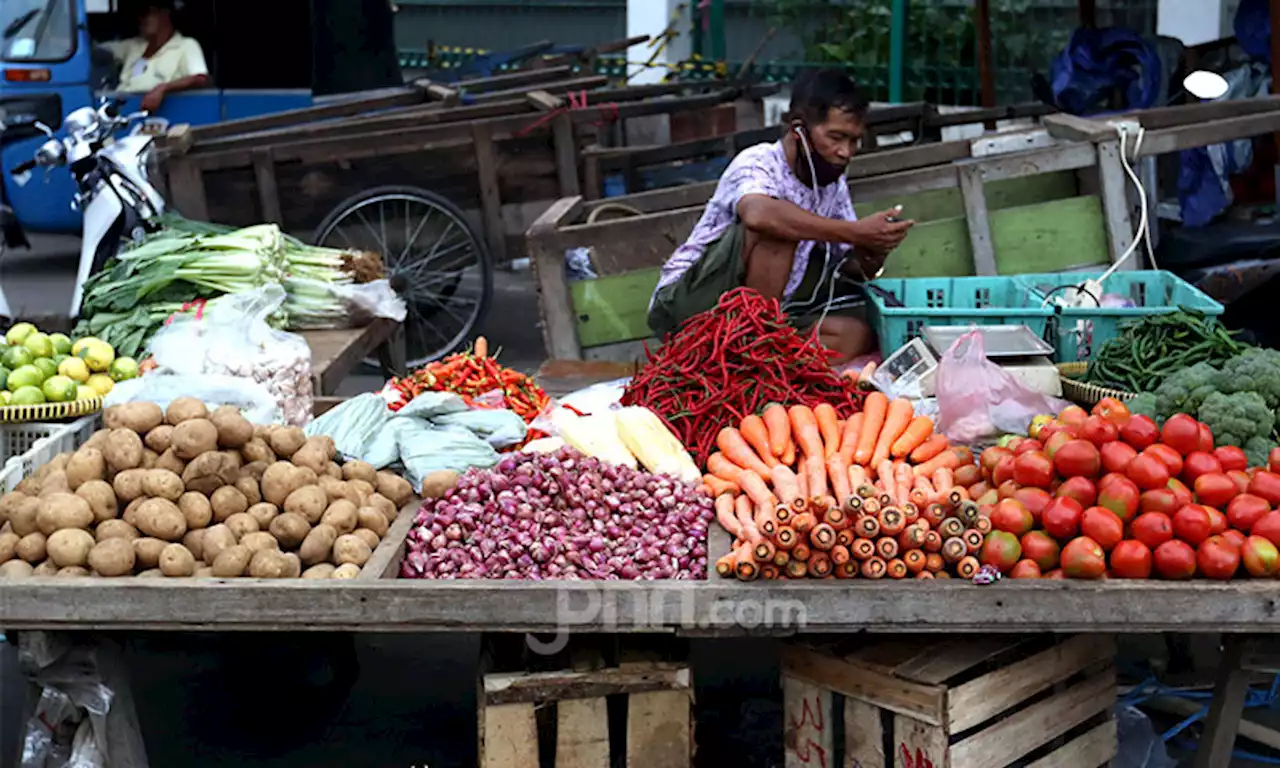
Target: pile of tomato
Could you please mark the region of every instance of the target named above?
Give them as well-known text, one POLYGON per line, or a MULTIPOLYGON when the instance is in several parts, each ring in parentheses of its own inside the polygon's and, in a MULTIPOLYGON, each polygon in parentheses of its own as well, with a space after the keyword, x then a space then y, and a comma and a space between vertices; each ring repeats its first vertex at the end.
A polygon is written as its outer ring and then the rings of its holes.
POLYGON ((1237 576, 1274 577, 1280 574, 1280 448, 1272 453, 1268 468, 1250 468, 1244 452, 1235 446, 1215 447, 1210 428, 1188 415, 1175 415, 1160 428, 1147 416, 1131 415, 1121 402, 1107 398, 1088 412, 1075 406, 1033 425, 1033 436, 984 450, 979 459, 985 484, 978 500, 988 511, 993 529, 984 544, 981 560, 1016 578, 1096 578, 1230 579, 1237 576))

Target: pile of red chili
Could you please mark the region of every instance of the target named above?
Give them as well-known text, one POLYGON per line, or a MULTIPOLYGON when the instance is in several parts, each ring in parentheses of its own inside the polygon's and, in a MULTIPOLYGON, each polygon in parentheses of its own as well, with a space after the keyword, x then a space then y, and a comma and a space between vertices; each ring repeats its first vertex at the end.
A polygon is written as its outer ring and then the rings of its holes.
POLYGON ((768 403, 816 405, 829 402, 843 419, 861 410, 862 398, 854 380, 835 373, 829 363, 833 354, 820 345, 814 333, 807 337, 788 324, 777 299, 767 299, 751 289, 739 288, 724 294, 715 308, 691 318, 675 332, 669 335, 656 353, 646 349, 647 363, 630 381, 621 400, 624 405, 644 405, 659 415, 688 449, 699 466, 704 466, 721 428, 738 425, 746 415, 759 412, 768 403))
POLYGON ((391 410, 397 410, 420 393, 428 391, 444 391, 457 393, 469 405, 477 405, 477 398, 495 392, 502 392, 502 403, 492 402, 486 398, 478 406, 506 407, 524 419, 529 424, 549 405, 549 397, 529 376, 499 365, 494 357, 489 356, 486 341, 481 336, 471 351, 455 354, 429 364, 403 379, 393 379, 389 385, 405 396, 402 401, 390 405, 391 410))

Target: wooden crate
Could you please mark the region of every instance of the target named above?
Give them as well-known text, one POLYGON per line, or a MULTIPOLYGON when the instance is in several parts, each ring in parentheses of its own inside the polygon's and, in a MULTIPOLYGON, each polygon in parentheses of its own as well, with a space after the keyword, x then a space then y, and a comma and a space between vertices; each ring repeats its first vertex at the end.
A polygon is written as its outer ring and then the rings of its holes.
MULTIPOLYGON (((693 696, 691 668, 686 661, 671 661, 672 653, 638 652, 633 644, 618 657, 601 649, 617 646, 617 638, 593 638, 601 641, 588 649, 576 635, 571 651, 557 654, 550 663, 564 666, 546 671, 494 672, 481 676, 478 697, 479 768, 608 768, 617 764, 632 768, 690 768, 693 754, 693 696), (610 731, 623 730, 622 739, 610 731)), ((526 666, 546 667, 546 656, 526 666)))
POLYGON ((906 636, 889 640, 879 639, 859 646, 787 644, 782 655, 786 767, 848 766, 862 768, 1001 768, 1014 765, 1030 768, 1095 768, 1109 762, 1116 754, 1116 727, 1110 711, 1116 699, 1114 638, 1104 635, 998 635, 986 637, 906 636))

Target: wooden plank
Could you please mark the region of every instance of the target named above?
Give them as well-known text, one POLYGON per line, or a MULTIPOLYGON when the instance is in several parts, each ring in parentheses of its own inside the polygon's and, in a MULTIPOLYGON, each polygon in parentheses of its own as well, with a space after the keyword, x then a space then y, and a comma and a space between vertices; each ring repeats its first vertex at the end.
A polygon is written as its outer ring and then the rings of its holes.
POLYGON ((1042 123, 1052 137, 1072 141, 1095 142, 1105 140, 1115 135, 1115 130, 1107 125, 1105 121, 1081 117, 1064 113, 1058 113, 1043 117, 1042 123))
POLYGON ((558 200, 532 225, 527 234, 533 276, 538 289, 538 301, 545 349, 551 359, 580 359, 581 349, 577 339, 571 296, 564 269, 564 247, 556 230, 563 222, 571 219, 582 206, 582 197, 574 196, 558 200))
POLYGON ((552 132, 560 192, 563 198, 580 195, 580 186, 577 165, 578 149, 572 119, 569 112, 561 114, 552 120, 552 132))
POLYGON ((557 718, 555 768, 610 768, 610 752, 607 703, 606 698, 598 697, 584 700, 564 700, 556 702, 557 718))
POLYGON ((399 575, 400 567, 407 548, 407 534, 412 527, 422 500, 416 497, 401 509, 389 527, 388 531, 361 570, 358 579, 366 581, 384 579, 396 579, 399 575))
POLYGON ((834 725, 831 721, 832 715, 832 698, 831 691, 819 684, 792 676, 784 667, 782 680, 784 716, 784 768, 800 768, 818 766, 834 766, 834 725))
POLYGON ((315 395, 331 395, 351 371, 379 347, 391 338, 399 324, 392 320, 384 318, 377 318, 365 328, 303 331, 299 333, 307 343, 312 353, 312 374, 315 384, 315 395))
MULTIPOLYGON (((1128 192, 1128 179, 1121 162, 1119 141, 1109 141, 1098 144, 1098 167, 1100 191, 1111 262, 1116 263, 1135 241, 1128 192)), ((1120 269, 1135 269, 1141 266, 1139 255, 1135 251, 1120 269)))
POLYGON ((1114 719, 1110 719, 1081 735, 1047 755, 1027 765, 1026 768, 1096 768, 1108 764, 1117 754, 1117 727, 1114 719))
POLYGON ((1062 692, 1023 709, 951 747, 951 768, 1003 768, 1020 757, 1064 734, 1098 714, 1106 711, 1115 704, 1115 669, 1109 668, 1062 692))
POLYGON ((641 693, 634 693, 628 696, 626 759, 626 768, 690 768, 693 753, 691 741, 691 701, 689 691, 656 691, 641 693))
POLYGON ((1194 768, 1226 768, 1231 762, 1231 756, 1239 728, 1245 700, 1248 690, 1248 675, 1241 665, 1246 640, 1233 636, 1225 638, 1222 658, 1217 670, 1213 697, 1205 723, 1204 731, 1195 754, 1194 768))
POLYGON ((456 82, 454 86, 458 91, 470 94, 483 93, 533 85, 550 81, 563 79, 572 74, 573 70, 571 66, 555 66, 534 70, 519 70, 489 77, 467 79, 456 82))
POLYGON ((542 90, 535 90, 525 94, 526 101, 533 106, 541 111, 550 112, 563 107, 565 103, 563 99, 552 95, 546 91, 542 90))
POLYGON ((594 246, 593 259, 597 273, 602 276, 619 274, 640 269, 660 266, 680 244, 684 242, 702 213, 701 206, 591 224, 577 224, 560 227, 556 234, 545 237, 546 247, 556 250, 562 259, 565 248, 594 246))
POLYGON ((867 668, 861 668, 845 661, 788 643, 782 647, 783 674, 902 714, 906 714, 933 725, 942 725, 945 717, 945 688, 895 679, 888 674, 867 668))
POLYGON ((1194 103, 1168 107, 1158 107, 1129 113, 1124 117, 1135 118, 1148 130, 1157 130, 1192 125, 1262 113, 1280 111, 1280 97, 1272 95, 1253 98, 1194 103))
POLYGON ((1114 660, 1115 644, 1111 637, 1096 635, 1078 635, 1040 653, 987 674, 950 690, 947 697, 949 732, 955 734, 977 726, 1057 683, 1064 682, 1095 663, 1114 660))
POLYGON ((424 89, 429 98, 448 106, 459 103, 459 95, 458 91, 442 84, 434 83, 426 83, 424 89))
POLYGON ((902 768, 929 768, 929 766, 947 766, 948 738, 945 728, 927 724, 903 715, 895 715, 892 719, 893 726, 892 743, 894 751, 893 764, 902 768))
POLYGON ((929 635, 889 640, 875 638, 871 644, 858 647, 841 654, 842 658, 861 667, 873 669, 890 676, 896 676, 899 667, 923 655, 931 653, 937 654, 945 652, 946 642, 929 635))
POLYGON ((491 256, 499 263, 504 263, 508 260, 506 247, 505 228, 502 216, 502 202, 500 194, 497 163, 491 127, 483 123, 477 122, 472 125, 472 134, 482 215, 484 222, 485 236, 491 256))
POLYGON ((209 218, 209 211, 201 168, 191 159, 184 157, 172 159, 165 164, 169 179, 170 202, 173 207, 188 219, 206 222, 209 218))
POLYGON ((471 103, 485 103, 491 101, 508 99, 514 97, 523 97, 534 88, 553 94, 574 91, 585 91, 590 94, 595 89, 608 83, 608 77, 594 75, 585 76, 538 84, 537 86, 526 86, 496 91, 475 96, 470 99, 471 103))
POLYGON ((253 168, 259 196, 260 209, 263 217, 263 221, 283 225, 283 218, 273 156, 269 148, 264 148, 253 153, 253 168))
POLYGON ((538 673, 485 674, 483 682, 484 702, 489 705, 528 702, 532 703, 570 699, 588 699, 602 696, 657 691, 687 691, 691 685, 690 670, 687 665, 672 663, 656 663, 637 668, 610 668, 587 671, 562 671, 538 673))
POLYGON ((941 653, 925 653, 895 668, 894 674, 901 678, 929 685, 938 685, 1024 642, 1022 638, 991 637, 987 638, 966 638, 962 641, 950 643, 941 653))
POLYGON ((971 153, 971 140, 960 140, 903 148, 887 149, 864 155, 857 155, 850 161, 846 175, 850 179, 862 178, 944 164, 969 157, 971 153))
POLYGON ((412 88, 400 88, 378 93, 375 95, 321 105, 273 113, 268 115, 221 122, 194 128, 193 132, 196 143, 220 137, 361 114, 373 111, 420 104, 424 101, 423 92, 412 88))
POLYGON ((844 702, 845 765, 861 768, 892 768, 892 755, 887 761, 884 752, 884 731, 881 710, 874 705, 852 698, 845 697, 844 702))
POLYGON ((1054 272, 1076 267, 1106 263, 1107 245, 1100 199, 1092 196, 1083 196, 992 212, 990 217, 999 275, 1044 271, 1054 272))
POLYGON ((966 220, 973 257, 974 274, 980 276, 992 276, 997 274, 996 258, 992 241, 981 166, 974 164, 964 164, 959 167, 960 186, 963 198, 966 215, 966 220))
POLYGON ((648 324, 647 318, 649 301, 657 284, 661 269, 654 268, 628 272, 592 280, 573 281, 569 284, 579 344, 585 348, 623 341, 649 338, 653 333, 648 324))
MULTIPOLYGON (((1141 702, 1141 707, 1185 718, 1201 712, 1202 705, 1194 701, 1169 696, 1146 699, 1141 702)), ((1237 736, 1274 749, 1280 749, 1280 731, 1242 717, 1237 728, 1237 736)))
POLYGON ((1143 139, 1140 156, 1158 155, 1272 133, 1280 129, 1280 109, 1237 117, 1159 130, 1148 130, 1143 139))
POLYGON ((482 768, 510 768, 514 766, 533 767, 538 765, 539 757, 536 715, 533 704, 511 704, 484 707, 481 726, 481 746, 479 763, 482 768))
POLYGON ((994 181, 1064 171, 1071 171, 1091 167, 1097 163, 1097 152, 1092 144, 1070 143, 1039 149, 994 156, 975 161, 981 163, 984 179, 989 183, 994 181))

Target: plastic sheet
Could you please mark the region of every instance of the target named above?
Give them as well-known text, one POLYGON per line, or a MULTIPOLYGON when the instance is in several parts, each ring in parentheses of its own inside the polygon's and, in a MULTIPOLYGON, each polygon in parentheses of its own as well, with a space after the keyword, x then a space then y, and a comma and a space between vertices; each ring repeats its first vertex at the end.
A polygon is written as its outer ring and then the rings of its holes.
MULTIPOLYGON (((364 283, 335 284, 300 278, 285 279, 285 288, 292 294, 299 288, 310 294, 319 293, 326 294, 344 307, 344 312, 334 313, 311 314, 304 309, 290 312, 289 325, 290 329, 339 329, 363 327, 378 318, 386 318, 402 323, 407 315, 407 304, 391 287, 389 281, 385 279, 364 283)), ((285 306, 293 310, 291 302, 285 306)))
POLYGON ((1068 403, 1031 390, 986 357, 982 335, 977 331, 970 331, 956 340, 943 355, 938 367, 936 389, 939 410, 938 429, 954 442, 966 444, 1000 434, 1024 434, 1035 415, 1059 413, 1068 403))
POLYGON ((311 368, 311 351, 305 340, 298 335, 275 330, 267 322, 267 317, 281 308, 286 292, 278 285, 272 284, 251 292, 226 296, 207 309, 203 316, 180 315, 153 336, 150 348, 161 372, 192 376, 223 375, 245 378, 263 385, 280 407, 283 423, 302 427, 311 420, 314 396, 311 368))
POLYGON ((132 402, 154 402, 165 408, 175 399, 182 397, 197 397, 211 409, 222 405, 233 405, 241 409, 246 419, 255 424, 267 424, 278 423, 282 417, 280 406, 271 393, 262 384, 239 377, 220 375, 193 376, 153 372, 136 379, 127 380, 117 384, 104 400, 105 407, 132 402))
POLYGON ((1149 717, 1137 708, 1130 706, 1119 706, 1116 711, 1118 745, 1116 757, 1111 764, 1114 768, 1176 768, 1177 763, 1169 757, 1164 743, 1154 728, 1149 717))

